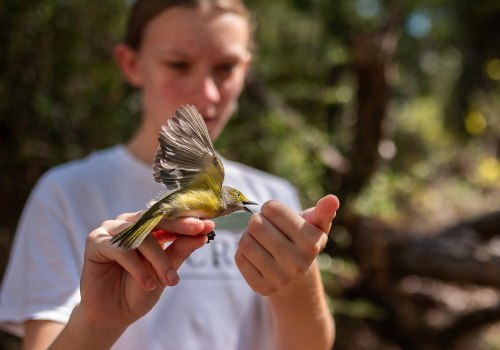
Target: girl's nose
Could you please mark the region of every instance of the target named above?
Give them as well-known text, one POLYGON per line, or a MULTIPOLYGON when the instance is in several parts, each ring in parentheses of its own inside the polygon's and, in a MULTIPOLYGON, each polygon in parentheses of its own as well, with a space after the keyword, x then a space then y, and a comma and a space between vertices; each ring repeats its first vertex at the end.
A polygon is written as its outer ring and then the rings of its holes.
POLYGON ((203 77, 201 81, 198 93, 198 97, 200 104, 211 104, 218 103, 221 99, 219 88, 211 75, 206 75, 208 76, 203 77))

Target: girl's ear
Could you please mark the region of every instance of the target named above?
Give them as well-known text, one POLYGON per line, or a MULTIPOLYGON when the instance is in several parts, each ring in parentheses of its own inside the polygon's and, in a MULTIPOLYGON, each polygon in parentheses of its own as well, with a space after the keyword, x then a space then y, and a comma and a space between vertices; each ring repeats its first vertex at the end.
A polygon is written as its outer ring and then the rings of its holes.
POLYGON ((244 62, 245 68, 244 66, 245 72, 245 74, 247 74, 250 68, 252 61, 252 56, 251 52, 248 52, 246 57, 245 58, 244 62))
POLYGON ((138 61, 137 52, 124 44, 118 44, 114 49, 114 56, 117 63, 123 76, 133 87, 140 88, 142 85, 142 78, 140 72, 138 68, 138 61))

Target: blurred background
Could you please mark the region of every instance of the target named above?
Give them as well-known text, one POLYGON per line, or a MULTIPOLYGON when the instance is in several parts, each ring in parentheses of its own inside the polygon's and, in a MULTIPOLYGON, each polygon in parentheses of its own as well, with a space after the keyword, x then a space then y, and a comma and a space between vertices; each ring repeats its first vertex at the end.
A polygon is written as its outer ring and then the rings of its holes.
MULTIPOLYGON (((320 258, 326 289, 337 324, 337 349, 500 349, 500 121, 500 1, 386 0, 247 0, 256 24, 253 67, 238 112, 215 145, 224 156, 287 178, 300 189, 304 208, 326 193, 335 193, 341 198, 341 207, 329 244, 320 258)), ((97 1, 1 0, 0 15, 0 277, 4 272, 19 215, 28 195, 39 176, 50 167, 128 139, 137 123, 140 107, 136 94, 124 84, 112 59, 112 47, 121 37, 129 1, 122 0, 97 1)), ((19 349, 19 340, 2 333, 0 349, 19 349)))

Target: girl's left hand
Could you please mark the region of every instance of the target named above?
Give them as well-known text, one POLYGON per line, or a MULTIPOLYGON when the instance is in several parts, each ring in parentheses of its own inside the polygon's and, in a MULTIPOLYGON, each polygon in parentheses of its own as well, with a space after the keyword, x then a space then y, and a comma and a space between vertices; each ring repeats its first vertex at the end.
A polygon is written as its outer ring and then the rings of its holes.
POLYGON ((333 195, 327 195, 319 200, 316 206, 308 209, 299 214, 295 212, 283 204, 276 201, 269 201, 264 204, 260 213, 254 215, 250 218, 248 226, 240 241, 235 257, 236 264, 249 285, 257 293, 266 296, 274 294, 281 290, 297 278, 304 275, 309 269, 317 256, 326 245, 332 221, 335 217, 339 204, 337 197, 333 195))

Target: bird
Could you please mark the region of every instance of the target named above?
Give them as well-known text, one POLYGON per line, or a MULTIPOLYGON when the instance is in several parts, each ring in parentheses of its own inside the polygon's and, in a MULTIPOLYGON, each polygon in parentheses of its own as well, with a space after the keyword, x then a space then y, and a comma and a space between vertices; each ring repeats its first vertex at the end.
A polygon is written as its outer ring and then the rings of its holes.
MULTIPOLYGON (((152 169, 154 180, 167 188, 147 204, 147 208, 138 221, 111 238, 111 243, 125 249, 136 249, 162 219, 171 220, 186 217, 196 217, 202 219, 211 219, 243 210, 249 212, 254 212, 246 206, 258 204, 247 199, 243 193, 234 187, 223 186, 224 174, 224 168, 221 160, 214 148, 204 121, 202 117, 195 107, 191 105, 182 105, 160 130, 158 139, 159 143, 154 159, 152 169)), ((215 234, 212 230, 208 235, 208 242, 214 239, 215 234)))

